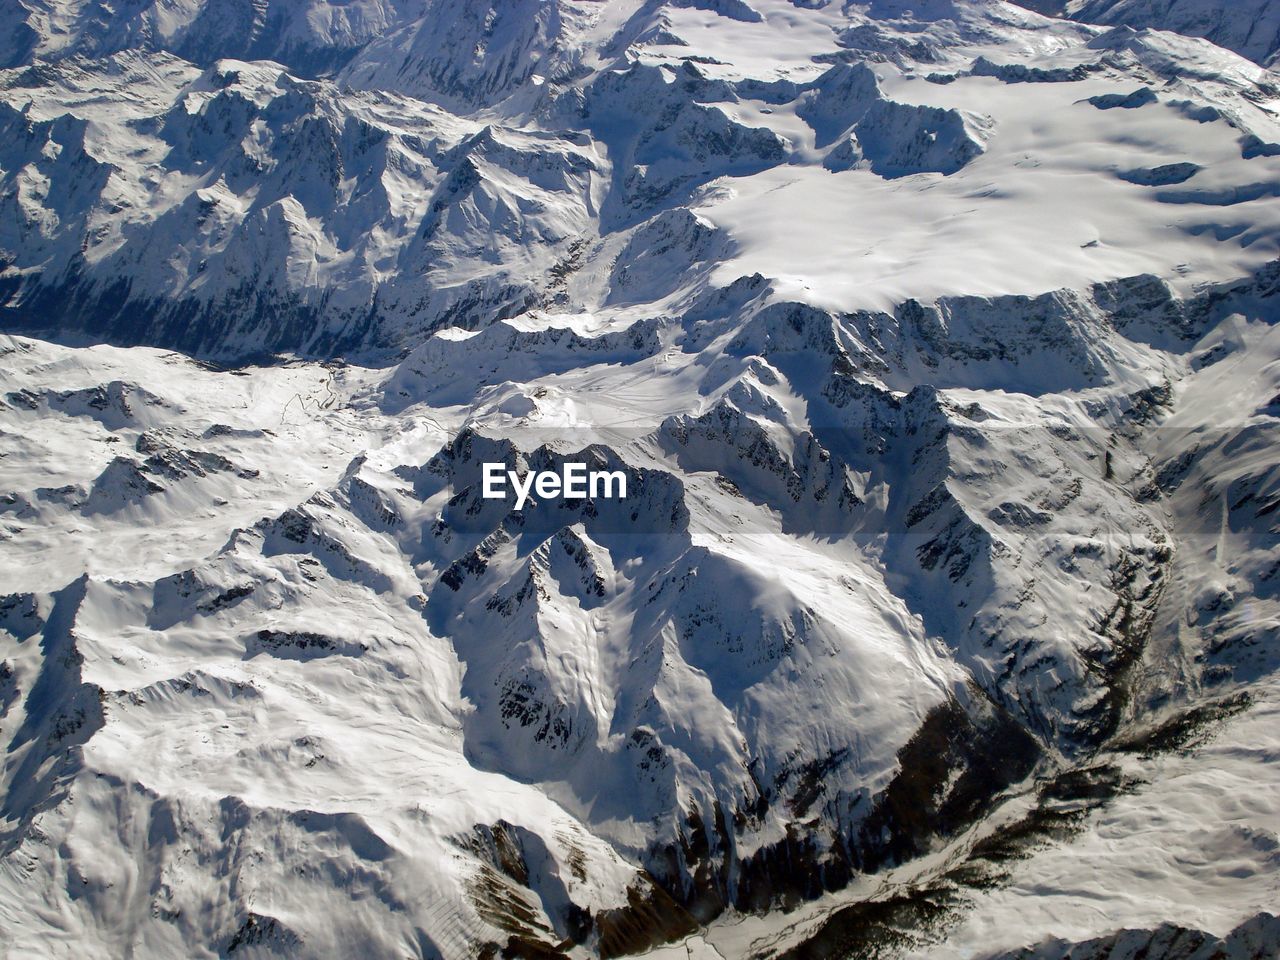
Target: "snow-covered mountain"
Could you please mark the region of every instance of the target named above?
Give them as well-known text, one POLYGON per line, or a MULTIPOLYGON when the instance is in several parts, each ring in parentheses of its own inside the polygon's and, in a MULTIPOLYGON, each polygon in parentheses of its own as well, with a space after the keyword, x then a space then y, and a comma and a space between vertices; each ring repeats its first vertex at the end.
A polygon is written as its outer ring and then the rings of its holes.
POLYGON ((0 715, 0 956, 588 957, 1103 956, 1114 948, 1274 956, 1278 853, 1275 728, 1280 660, 1280 91, 1269 69, 1163 22, 1102 27, 986 0, 805 4, 766 0, 105 4, 19 0, 0 7, 11 41, 0 80, 0 715), (580 462, 626 479, 626 499, 496 501, 482 496, 483 464, 500 462, 520 476, 580 462))
POLYGON ((1020 5, 1039 12, 1102 25, 1171 31, 1191 37, 1204 38, 1216 45, 1235 52, 1260 64, 1273 65, 1280 50, 1280 4, 1272 0, 1017 0, 1020 5))
POLYGON ((0 47, 0 63, 7 67, 78 57, 98 58, 128 50, 154 52, 167 51, 202 65, 227 57, 278 61, 307 77, 339 67, 365 45, 401 24, 445 5, 424 0, 150 0, 127 0, 123 3, 109 3, 104 0, 8 0, 0 10, 5 46, 0 47))
POLYGON ((647 4, 624 18, 620 7, 583 1, 458 16, 441 29, 440 12, 377 38, 332 80, 302 81, 275 64, 217 60, 202 68, 160 53, 126 50, 92 62, 73 56, 3 72, 6 155, 1 185, 4 313, 10 330, 79 329, 120 342, 165 345, 232 362, 274 351, 391 359, 443 325, 471 327, 537 307, 589 312, 624 297, 674 311, 700 293, 669 268, 641 288, 635 264, 653 230, 682 232, 676 243, 736 252, 703 257, 720 285, 756 271, 784 283, 784 294, 831 309, 890 308, 908 299, 954 294, 1034 294, 1150 272, 1183 281, 1225 280, 1256 270, 1272 255, 1276 229, 1269 184, 1280 132, 1265 105, 1271 85, 1265 70, 1160 33, 1095 32, 990 3, 939 9, 921 23, 878 4, 862 12, 780 10, 775 18, 795 25, 791 44, 769 42, 770 54, 733 63, 732 48, 764 43, 781 29, 759 19, 647 4), (791 280, 821 257, 823 282, 807 293, 791 280), (710 15, 717 39, 688 54, 710 15), (999 136, 1036 118, 1036 137, 999 136), (1017 254, 1031 245, 1042 253, 1031 263, 1017 254), (1135 118, 1151 133, 1133 143, 1135 118), (1047 215, 1022 217, 1023 202, 1047 215))

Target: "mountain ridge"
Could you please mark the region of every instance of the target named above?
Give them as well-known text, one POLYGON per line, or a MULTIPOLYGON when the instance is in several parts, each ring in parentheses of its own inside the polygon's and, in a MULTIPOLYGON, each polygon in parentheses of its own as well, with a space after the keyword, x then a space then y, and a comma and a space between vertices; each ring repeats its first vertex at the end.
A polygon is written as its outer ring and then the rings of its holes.
POLYGON ((1267 68, 1175 32, 1054 20, 995 0, 829 4, 556 0, 472 5, 459 17, 444 3, 105 5, 23 0, 0 11, 19 39, 0 75, 0 564, 0 737, 6 745, 0 830, 0 922, 16 952, 45 953, 57 942, 140 956, 703 956, 967 955, 1136 943, 1167 921, 1222 939, 1272 903, 1276 860, 1272 782, 1277 638, 1280 207, 1280 95, 1267 68), (580 463, 626 475, 627 498, 496 500, 482 496, 482 465, 524 474, 580 463), (1136 903, 1138 846, 1162 837, 1151 897, 1136 903))

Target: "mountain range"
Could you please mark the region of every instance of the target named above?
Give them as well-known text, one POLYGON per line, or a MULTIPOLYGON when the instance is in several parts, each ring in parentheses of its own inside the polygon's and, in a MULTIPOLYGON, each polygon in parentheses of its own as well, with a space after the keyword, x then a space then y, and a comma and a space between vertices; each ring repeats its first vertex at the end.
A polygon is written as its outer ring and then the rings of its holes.
POLYGON ((1271 2, 628 0, 172 0, 0 0, 0 245, 0 957, 957 957, 1276 957, 1280 786, 1280 79, 1275 64, 1280 6, 1271 2), (481 493, 485 462, 524 474, 579 463, 625 475, 626 499, 492 501, 481 493))

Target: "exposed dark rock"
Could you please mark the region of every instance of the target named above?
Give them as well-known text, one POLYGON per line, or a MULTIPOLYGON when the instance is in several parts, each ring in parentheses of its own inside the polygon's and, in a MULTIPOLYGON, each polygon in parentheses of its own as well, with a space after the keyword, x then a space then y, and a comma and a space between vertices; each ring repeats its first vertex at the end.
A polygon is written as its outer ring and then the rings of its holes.
POLYGON ((290 631, 262 629, 246 641, 246 658, 262 652, 281 658, 308 660, 329 656, 359 656, 368 651, 368 645, 363 642, 343 639, 308 631, 290 631))
POLYGON ((596 926, 599 932, 598 949, 603 960, 641 952, 660 944, 672 941, 695 932, 699 927, 686 910, 655 884, 643 880, 627 888, 628 903, 626 907, 603 911, 596 916, 596 926))
POLYGON ((1121 172, 1117 175, 1122 179, 1132 183, 1147 186, 1164 186, 1180 184, 1194 176, 1202 169, 1199 165, 1189 162, 1178 162, 1147 168, 1136 168, 1121 172))
POLYGON ((246 948, 258 946, 264 947, 274 953, 282 950, 288 951, 302 943, 302 938, 287 926, 275 918, 250 912, 240 926, 229 938, 224 949, 226 955, 233 955, 246 948))
POLYGON ((1100 95, 1089 98, 1087 102, 1102 110, 1106 110, 1118 108, 1129 109, 1138 108, 1157 101, 1157 95, 1148 87, 1142 87, 1128 94, 1110 94, 1100 95))

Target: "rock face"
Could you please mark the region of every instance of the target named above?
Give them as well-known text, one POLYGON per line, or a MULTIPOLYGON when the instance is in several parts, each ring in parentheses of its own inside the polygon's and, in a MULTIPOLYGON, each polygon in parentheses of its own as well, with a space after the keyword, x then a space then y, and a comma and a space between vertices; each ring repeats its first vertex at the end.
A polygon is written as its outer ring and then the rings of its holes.
MULTIPOLYGON (((1063 942, 1045 919, 983 948, 1085 958, 1123 950, 1248 951, 1275 938, 1263 915, 1215 941, 1273 901, 1275 790, 1236 803, 1218 781, 1269 783, 1273 740, 1200 756, 1213 733, 1272 718, 1280 619, 1280 289, 1275 88, 1264 69, 1177 34, 1049 19, 993 0, 841 5, 763 0, 112 4, 21 0, 0 13, 0 331, 0 930, 14 955, 178 956, 581 957, 714 949, 722 956, 977 955, 949 931, 1031 888, 1062 899, 1091 886, 1054 872, 1051 852, 1137 842, 1151 822, 1117 807, 1168 787, 1159 822, 1189 843, 1156 897, 1079 910, 1063 942), (486 498, 485 463, 524 477, 578 464, 625 480, 627 496, 486 498)), ((1100 858, 1098 875, 1137 881, 1100 858)))

